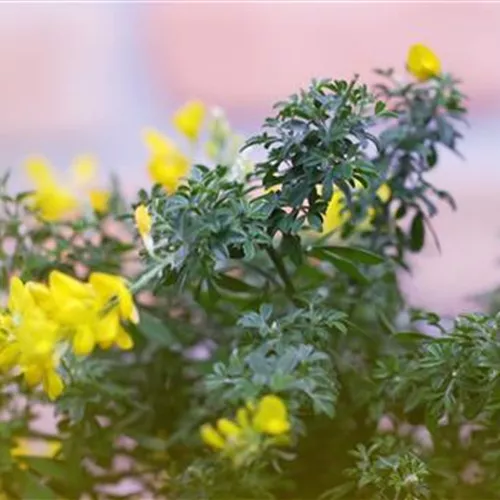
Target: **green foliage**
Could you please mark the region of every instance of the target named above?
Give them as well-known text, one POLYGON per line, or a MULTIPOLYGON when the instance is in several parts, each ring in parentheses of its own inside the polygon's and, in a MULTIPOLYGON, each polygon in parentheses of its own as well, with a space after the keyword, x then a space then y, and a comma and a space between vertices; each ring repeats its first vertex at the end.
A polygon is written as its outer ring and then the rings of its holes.
POLYGON ((386 120, 387 125, 379 137, 380 147, 378 154, 373 161, 391 189, 392 195, 389 201, 379 208, 375 228, 370 235, 370 247, 396 257, 404 264, 406 251, 418 252, 423 248, 427 231, 431 233, 435 241, 439 245, 437 238, 433 231, 430 219, 437 214, 436 201, 444 201, 455 209, 454 199, 447 191, 437 188, 428 181, 428 173, 436 167, 441 147, 445 147, 458 155, 457 142, 463 136, 457 128, 457 123, 464 123, 466 111, 463 102, 465 97, 457 88, 458 81, 447 75, 440 76, 432 86, 425 83, 400 83, 394 78, 392 70, 378 71, 388 82, 375 85, 378 96, 398 118, 386 120), (412 219, 408 230, 402 223, 406 217, 412 219))
POLYGON ((276 117, 266 119, 263 133, 249 139, 244 147, 259 145, 267 151, 267 159, 256 166, 255 175, 261 180, 264 189, 279 188, 265 197, 266 203, 271 212, 269 223, 271 234, 280 231, 286 234, 295 234, 305 225, 317 230, 321 229, 323 216, 335 188, 340 189, 350 200, 351 184, 355 179, 366 185, 376 176, 376 172, 366 153, 369 143, 378 145, 377 138, 368 132, 368 128, 375 121, 374 99, 365 85, 358 85, 355 80, 350 82, 323 80, 313 81, 308 90, 292 96, 288 101, 278 103, 274 106, 278 111, 276 117))

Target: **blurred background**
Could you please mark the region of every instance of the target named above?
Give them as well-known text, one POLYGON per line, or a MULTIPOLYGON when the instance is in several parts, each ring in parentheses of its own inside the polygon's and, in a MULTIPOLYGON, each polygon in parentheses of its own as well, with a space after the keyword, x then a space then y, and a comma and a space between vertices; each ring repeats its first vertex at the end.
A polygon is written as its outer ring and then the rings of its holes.
POLYGON ((72 3, 0 4, 0 172, 10 167, 16 174, 16 186, 25 185, 20 166, 28 154, 44 154, 61 170, 66 169, 74 156, 88 152, 98 157, 103 173, 117 171, 129 193, 148 182, 145 167, 146 155, 139 133, 143 126, 152 125, 169 134, 173 132, 170 122, 171 113, 188 99, 197 98, 224 108, 235 129, 243 133, 255 132, 275 101, 284 98, 314 77, 350 78, 355 72, 369 82, 373 82, 372 68, 395 66, 402 75, 408 47, 417 41, 432 47, 441 58, 444 69, 461 78, 470 100, 470 125, 461 149, 466 161, 445 153, 434 180, 454 194, 460 207, 456 213, 444 206, 434 225, 441 239, 441 255, 430 241, 422 255, 415 259, 413 276, 401 276, 411 303, 446 315, 479 308, 471 297, 500 283, 500 65, 496 54, 500 45, 500 3, 366 3, 355 2, 320 4, 313 3, 289 4, 268 2, 220 4, 72 3))

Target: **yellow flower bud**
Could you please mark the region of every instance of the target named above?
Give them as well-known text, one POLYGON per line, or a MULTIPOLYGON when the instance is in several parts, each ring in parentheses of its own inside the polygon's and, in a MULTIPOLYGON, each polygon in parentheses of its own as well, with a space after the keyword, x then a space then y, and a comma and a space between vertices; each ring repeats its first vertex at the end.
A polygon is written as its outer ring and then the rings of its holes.
POLYGON ((226 418, 222 418, 217 421, 217 428, 219 432, 227 438, 234 438, 241 434, 241 428, 233 422, 226 418))
POLYGON ((151 230, 152 224, 151 217, 146 206, 141 204, 135 210, 135 221, 138 231, 140 235, 143 239, 149 235, 151 230))
POLYGON ((377 197, 384 203, 386 203, 391 198, 392 192, 388 184, 382 184, 378 189, 376 193, 377 197))
POLYGON ((226 443, 222 436, 216 431, 212 425, 208 424, 204 424, 200 429, 200 434, 203 441, 208 445, 215 449, 223 449, 226 443))
POLYGON ((174 126, 191 141, 195 141, 198 139, 205 116, 206 112, 205 105, 200 101, 190 101, 177 111, 174 116, 173 119, 174 126))

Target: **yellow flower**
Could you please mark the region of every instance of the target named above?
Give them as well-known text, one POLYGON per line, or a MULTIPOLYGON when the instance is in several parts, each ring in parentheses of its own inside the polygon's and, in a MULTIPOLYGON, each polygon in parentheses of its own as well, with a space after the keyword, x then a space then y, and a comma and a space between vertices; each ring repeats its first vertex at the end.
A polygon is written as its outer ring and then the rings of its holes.
POLYGON ((10 451, 11 457, 34 456, 41 457, 54 458, 61 449, 61 442, 56 440, 45 440, 22 438, 15 438, 15 446, 10 451))
POLYGON ((339 190, 335 190, 326 210, 323 222, 323 232, 326 233, 332 232, 342 226, 349 218, 349 214, 344 210, 345 204, 345 195, 339 190))
POLYGON ((78 355, 88 355, 98 343, 103 349, 116 345, 122 349, 129 349, 134 346, 132 339, 120 323, 124 320, 138 322, 138 316, 131 293, 124 279, 120 277, 104 273, 92 273, 87 284, 56 270, 50 273, 47 285, 33 282, 23 283, 17 276, 11 279, 7 310, 0 315, 0 369, 9 370, 15 367, 22 373, 27 384, 32 387, 41 385, 51 400, 57 399, 64 389, 64 382, 57 370, 60 363, 60 353, 64 351, 64 346, 72 343, 74 353, 78 355))
POLYGON ((90 190, 89 195, 90 203, 94 211, 100 214, 103 214, 107 212, 109 208, 109 202, 111 195, 109 191, 103 190, 90 190))
POLYGON ((257 406, 252 423, 253 427, 260 432, 272 435, 278 435, 286 433, 290 430, 290 423, 288 418, 288 414, 286 406, 280 398, 274 395, 267 395, 260 400, 257 406))
POLYGON ((102 273, 92 273, 89 278, 89 282, 85 283, 57 271, 52 271, 49 276, 48 288, 40 284, 32 284, 29 289, 37 304, 58 322, 66 336, 71 339, 74 353, 78 355, 89 355, 98 343, 103 348, 108 348, 115 344, 124 349, 130 349, 133 345, 133 341, 121 324, 121 320, 138 321, 138 315, 130 292, 127 287, 125 282, 121 277, 102 273))
POLYGON ((48 222, 60 220, 73 213, 78 207, 78 199, 70 190, 58 184, 54 174, 51 168, 45 160, 38 158, 32 158, 27 161, 26 166, 27 172, 35 187, 35 191, 32 198, 32 208, 39 213, 40 217, 48 222))
POLYGON ((217 421, 217 428, 220 434, 222 434, 227 440, 235 439, 242 434, 242 429, 236 424, 230 420, 226 418, 222 418, 217 421))
POLYGON ((188 159, 181 153, 172 141, 153 129, 146 129, 143 134, 145 143, 151 154, 148 166, 148 170, 151 178, 154 182, 162 185, 170 195, 175 192, 183 179, 189 174, 190 167, 188 159))
POLYGON ((140 235, 143 239, 147 238, 150 234, 151 229, 152 225, 152 220, 148 210, 145 205, 141 204, 136 208, 134 213, 136 226, 140 235))
POLYGON ((247 403, 246 407, 242 407, 237 410, 235 421, 224 418, 219 419, 215 427, 209 424, 204 424, 200 429, 200 434, 203 441, 212 448, 223 453, 231 459, 236 467, 253 460, 270 445, 280 445, 288 443, 288 433, 291 427, 286 406, 278 396, 269 395, 262 398, 257 404, 247 403))
POLYGON ((11 457, 17 461, 20 468, 24 470, 28 468, 28 466, 26 462, 22 460, 22 457, 33 457, 54 458, 61 449, 61 445, 60 441, 52 440, 46 440, 23 438, 16 438, 14 441, 15 443, 10 452, 11 457))
POLYGON ((208 424, 204 424, 200 429, 200 434, 203 441, 208 445, 215 449, 220 449, 220 450, 224 449, 226 443, 224 439, 215 429, 212 425, 208 424))
MULTIPOLYGON (((44 159, 35 157, 27 160, 26 165, 27 174, 34 185, 34 193, 31 200, 33 210, 37 211, 42 219, 49 222, 62 220, 71 215, 79 208, 81 201, 77 193, 94 179, 96 171, 96 162, 91 156, 80 156, 74 161, 71 169, 72 173, 72 179, 65 183, 58 180, 52 168, 44 159)), ((110 194, 102 190, 90 190, 89 194, 91 206, 99 213, 106 212, 110 194)))
POLYGON ((388 202, 392 195, 392 193, 391 189, 388 184, 385 183, 380 186, 376 192, 376 196, 384 203, 388 202))
POLYGON ((118 299, 118 308, 121 318, 135 323, 139 323, 138 314, 134 304, 132 295, 126 284, 125 280, 122 277, 104 273, 97 272, 90 274, 89 282, 99 299, 103 305, 114 299, 118 299))
POLYGON ((194 141, 198 139, 203 122, 205 118, 206 110, 204 104, 200 101, 190 101, 178 110, 173 117, 173 122, 178 131, 186 136, 189 140, 194 141))
POLYGON ((420 81, 425 81, 440 74, 441 70, 441 64, 439 59, 434 52, 423 44, 416 44, 411 46, 408 53, 407 62, 407 69, 412 74, 420 81))
POLYGON ((92 273, 89 278, 89 282, 96 293, 98 298, 98 305, 101 311, 104 311, 96 327, 99 341, 101 347, 106 348, 115 343, 123 350, 127 350, 133 348, 133 340, 122 326, 120 320, 127 320, 133 323, 138 323, 139 319, 137 310, 134 303, 132 295, 126 285, 124 279, 118 276, 102 273, 92 273), (112 303, 117 300, 116 306, 112 303))
POLYGON ((50 399, 56 399, 62 392, 64 385, 60 376, 56 371, 59 364, 59 358, 57 348, 61 338, 61 333, 57 323, 45 315, 44 311, 37 305, 27 286, 26 287, 19 278, 15 277, 11 279, 8 306, 10 318, 9 326, 4 344, 0 350, 0 369, 9 370, 17 365, 23 374, 26 382, 30 387, 42 384, 50 399))
MULTIPOLYGON (((350 218, 349 212, 345 210, 345 196, 340 190, 336 190, 334 193, 326 211, 323 223, 323 234, 331 232, 339 228, 347 222, 350 218)), ((388 201, 392 195, 390 187, 386 184, 382 184, 376 192, 376 196, 384 203, 388 201)), ((369 228, 371 219, 375 213, 375 209, 369 206, 368 210, 367 217, 362 221, 357 224, 358 229, 363 230, 369 228)), ((362 185, 358 182, 355 182, 357 190, 362 189, 362 185)))

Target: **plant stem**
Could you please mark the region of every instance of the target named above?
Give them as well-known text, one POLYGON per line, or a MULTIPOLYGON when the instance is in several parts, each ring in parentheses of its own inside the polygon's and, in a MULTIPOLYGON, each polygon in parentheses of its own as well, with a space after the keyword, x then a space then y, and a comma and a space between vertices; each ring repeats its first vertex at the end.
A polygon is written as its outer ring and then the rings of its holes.
POLYGON ((270 246, 265 249, 276 268, 285 286, 288 296, 293 297, 296 293, 295 289, 288 273, 281 258, 273 247, 270 246))
POLYGON ((159 273, 163 270, 167 263, 162 261, 159 264, 147 271, 141 276, 129 287, 131 292, 135 294, 139 291, 148 283, 159 273))

